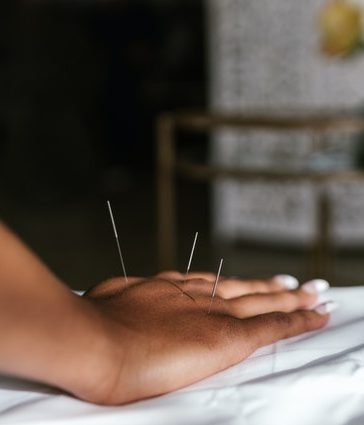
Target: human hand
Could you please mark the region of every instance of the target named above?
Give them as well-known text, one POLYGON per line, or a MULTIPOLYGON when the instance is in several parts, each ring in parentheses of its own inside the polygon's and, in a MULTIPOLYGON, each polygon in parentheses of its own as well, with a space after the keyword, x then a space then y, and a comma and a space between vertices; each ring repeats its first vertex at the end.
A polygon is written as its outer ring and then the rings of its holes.
POLYGON ((308 310, 317 303, 318 292, 326 287, 324 281, 315 281, 295 290, 287 290, 281 279, 247 281, 221 278, 212 305, 210 314, 208 314, 215 275, 205 273, 190 273, 186 282, 184 275, 177 272, 164 272, 152 278, 129 278, 127 285, 124 278, 116 278, 100 283, 84 295, 98 311, 111 344, 112 352, 100 361, 100 368, 104 368, 103 379, 88 387, 87 394, 79 390, 75 394, 81 398, 101 404, 120 404, 169 392, 190 384, 224 369, 245 359, 259 347, 273 343, 278 340, 321 328, 327 323, 329 316, 323 307, 319 312, 308 310))

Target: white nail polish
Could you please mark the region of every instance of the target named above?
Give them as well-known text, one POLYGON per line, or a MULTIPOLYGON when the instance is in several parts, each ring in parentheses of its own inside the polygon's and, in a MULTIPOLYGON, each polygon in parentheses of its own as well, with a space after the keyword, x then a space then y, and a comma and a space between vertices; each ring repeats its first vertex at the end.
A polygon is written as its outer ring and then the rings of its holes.
POLYGON ((273 277, 273 280, 278 283, 282 285, 285 288, 289 290, 297 289, 299 285, 299 283, 297 279, 293 276, 289 275, 285 275, 283 274, 281 275, 277 275, 273 277))
POLYGON ((325 280, 321 279, 316 279, 310 281, 303 284, 301 288, 305 291, 309 293, 321 293, 325 291, 330 287, 329 283, 325 280))
POLYGON ((328 301, 326 302, 321 304, 316 307, 315 307, 314 311, 315 311, 320 314, 323 315, 327 314, 335 310, 339 307, 339 304, 337 302, 333 301, 328 301))

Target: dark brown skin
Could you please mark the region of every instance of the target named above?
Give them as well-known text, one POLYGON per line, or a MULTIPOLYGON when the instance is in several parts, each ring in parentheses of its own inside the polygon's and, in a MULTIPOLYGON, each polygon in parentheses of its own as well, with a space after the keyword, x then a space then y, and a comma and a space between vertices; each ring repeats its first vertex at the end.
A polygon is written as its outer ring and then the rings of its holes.
POLYGON ((186 282, 179 272, 165 272, 149 279, 129 278, 129 285, 122 278, 109 280, 96 286, 85 295, 103 315, 114 322, 114 338, 120 346, 120 360, 117 367, 113 365, 110 375, 109 388, 99 395, 95 394, 96 401, 105 404, 118 404, 166 393, 192 383, 243 360, 260 347, 291 336, 323 327, 328 322, 328 315, 320 315, 312 311, 302 310, 311 307, 317 300, 317 294, 309 294, 302 290, 284 291, 280 285, 271 281, 244 281, 236 279, 221 279, 209 314, 210 297, 215 276, 207 273, 190 274, 186 282))
POLYGON ((247 281, 236 279, 221 279, 209 314, 210 297, 215 276, 209 273, 189 274, 187 282, 179 272, 165 272, 150 278, 129 278, 128 286, 123 278, 117 278, 101 283, 81 297, 75 295, 10 231, 0 222, 0 372, 45 383, 62 389, 84 400, 100 404, 115 405, 158 395, 183 387, 243 360, 257 348, 290 336, 321 328, 327 323, 329 316, 306 310, 317 302, 317 294, 300 290, 286 291, 275 279, 264 281, 247 281))

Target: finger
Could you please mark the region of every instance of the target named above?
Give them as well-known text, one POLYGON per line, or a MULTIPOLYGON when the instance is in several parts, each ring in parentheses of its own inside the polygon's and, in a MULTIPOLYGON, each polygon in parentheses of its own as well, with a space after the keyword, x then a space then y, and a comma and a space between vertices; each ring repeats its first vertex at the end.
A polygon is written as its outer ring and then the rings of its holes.
POLYGON ((181 273, 177 271, 173 270, 169 270, 171 271, 166 271, 160 272, 154 276, 157 278, 159 278, 168 280, 172 280, 178 282, 183 281, 185 278, 185 276, 181 273))
POLYGON ((201 279, 207 280, 212 282, 215 280, 216 276, 215 274, 206 272, 190 272, 187 274, 180 273, 179 271, 164 271, 157 274, 156 277, 171 280, 173 280, 179 283, 182 282, 182 283, 188 280, 201 279))
MULTIPOLYGON (((247 294, 280 292, 289 289, 294 289, 298 287, 298 280, 292 276, 286 275, 279 275, 267 280, 244 280, 237 278, 225 278, 221 277, 218 284, 216 294, 222 298, 229 299, 243 296, 247 294)), ((184 284, 187 291, 191 291, 198 294, 209 294, 212 290, 216 276, 208 273, 190 273, 184 284)))
POLYGON ((124 289, 128 286, 138 283, 142 282, 146 278, 129 276, 128 275, 127 280, 123 277, 112 278, 105 281, 97 284, 88 289, 82 296, 89 297, 94 297, 92 298, 107 296, 114 293, 120 289, 124 289))
POLYGON ((228 299, 242 296, 247 294, 260 293, 267 293, 278 292, 286 290, 297 289, 299 282, 295 277, 288 275, 277 275, 270 279, 263 280, 261 279, 248 280, 234 279, 230 278, 223 281, 219 287, 218 294, 222 297, 228 299))
MULTIPOLYGON (((274 282, 261 280, 247 281, 229 278, 227 279, 221 278, 218 283, 216 291, 216 296, 225 299, 232 299, 244 296, 248 294, 261 293, 268 293, 280 291, 283 291, 282 286, 274 282)), ((216 277, 214 280, 208 280, 196 277, 192 279, 188 279, 182 283, 185 291, 191 294, 198 295, 210 296, 212 293, 216 277)))
POLYGON ((312 308, 317 302, 318 294, 317 292, 308 292, 303 289, 292 291, 288 291, 272 293, 265 293, 247 295, 237 298, 226 300, 230 314, 239 318, 245 318, 273 312, 284 312, 288 313, 297 310, 312 308))
POLYGON ((252 344, 251 348, 253 352, 260 347, 271 344, 282 339, 292 337, 307 332, 319 329, 326 325, 329 319, 329 314, 320 314, 315 311, 302 310, 290 313, 275 312, 261 315, 241 321, 241 325, 247 333, 247 340, 252 344))
POLYGON ((214 285, 214 281, 212 280, 208 280, 201 278, 196 278, 192 279, 188 279, 179 286, 186 292, 193 296, 195 296, 210 297, 212 293, 214 285))
POLYGON ((228 278, 220 280, 219 286, 217 292, 220 296, 227 299, 232 298, 239 297, 247 294, 258 293, 265 293, 276 292, 284 290, 285 288, 280 281, 275 279, 261 280, 243 280, 235 278, 228 278))
POLYGON ((189 272, 187 276, 187 279, 203 279, 209 281, 214 282, 216 278, 216 274, 207 272, 189 272))
MULTIPOLYGON (((217 295, 226 299, 238 297, 246 294, 257 293, 264 293, 277 292, 289 289, 294 289, 298 287, 298 281, 295 277, 288 275, 278 275, 266 280, 258 279, 245 280, 238 278, 230 278, 220 277, 219 284, 217 290, 217 295)), ((156 277, 172 280, 178 283, 182 283, 186 286, 185 290, 200 294, 207 294, 211 291, 216 278, 216 274, 205 272, 191 272, 187 275, 176 271, 165 271, 157 274, 156 277)))

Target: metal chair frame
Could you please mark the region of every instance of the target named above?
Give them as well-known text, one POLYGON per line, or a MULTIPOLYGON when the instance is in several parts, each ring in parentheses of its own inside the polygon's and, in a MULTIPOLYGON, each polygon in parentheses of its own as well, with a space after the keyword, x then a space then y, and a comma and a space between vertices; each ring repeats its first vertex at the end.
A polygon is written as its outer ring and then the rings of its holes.
MULTIPOLYGON (((227 177, 247 181, 251 180, 270 181, 310 181, 318 184, 326 182, 339 181, 364 181, 364 172, 359 170, 335 171, 324 172, 308 171, 293 172, 274 170, 246 170, 239 168, 220 167, 212 164, 198 164, 179 159, 176 150, 176 137, 178 131, 183 130, 208 133, 214 130, 222 128, 247 129, 262 129, 274 131, 281 131, 304 130, 312 132, 313 137, 320 137, 329 131, 343 131, 357 133, 364 131, 364 119, 346 112, 322 113, 315 113, 279 116, 265 113, 216 114, 195 112, 177 112, 164 114, 159 117, 157 123, 157 186, 158 200, 157 204, 159 264, 161 269, 168 269, 176 267, 177 247, 176 188, 176 176, 181 175, 190 179, 204 181, 211 181, 217 178, 227 177)), ((330 206, 324 190, 318 190, 318 204, 316 221, 317 225, 317 237, 313 249, 313 271, 316 276, 327 277, 329 273, 330 253, 330 206)))

